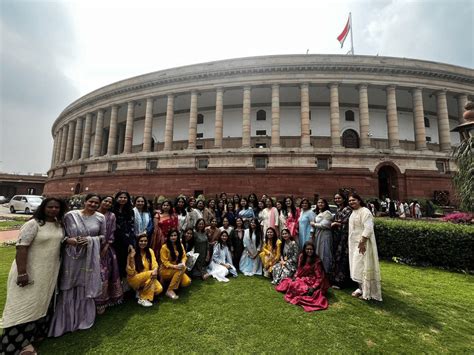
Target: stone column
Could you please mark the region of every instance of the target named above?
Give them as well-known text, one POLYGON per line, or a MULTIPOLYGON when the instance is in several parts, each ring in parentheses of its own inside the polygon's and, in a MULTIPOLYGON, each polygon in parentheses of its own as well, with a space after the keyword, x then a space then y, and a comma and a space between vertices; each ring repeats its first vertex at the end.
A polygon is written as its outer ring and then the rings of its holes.
POLYGON ((386 87, 387 101, 387 124, 388 132, 389 148, 392 149, 399 148, 399 141, 398 118, 396 96, 396 85, 390 85, 386 87))
POLYGON ((418 87, 411 90, 413 101, 413 114, 414 118, 415 140, 415 150, 427 150, 426 138, 426 134, 424 118, 424 109, 422 93, 422 88, 418 87))
POLYGON ((90 154, 91 135, 92 123, 92 115, 91 113, 87 113, 86 115, 84 127, 84 136, 82 150, 81 155, 81 159, 85 159, 89 158, 90 154))
POLYGON ((243 113, 242 136, 242 148, 249 148, 251 141, 251 122, 250 118, 251 110, 251 86, 245 86, 243 90, 243 113))
POLYGON ((280 108, 279 85, 275 83, 272 87, 271 102, 272 114, 271 147, 280 147, 280 108))
POLYGON ((300 85, 301 107, 301 148, 307 148, 311 146, 310 141, 310 114, 309 97, 309 84, 304 83, 300 85))
POLYGON ((436 92, 437 102, 438 126, 439 141, 440 151, 448 152, 451 151, 451 146, 450 129, 447 102, 446 94, 446 90, 441 90, 436 92))
POLYGON ((82 117, 78 117, 76 124, 74 142, 73 151, 73 155, 72 159, 74 160, 78 160, 80 158, 81 150, 82 147, 81 142, 83 131, 83 119, 82 117))
POLYGON ((188 133, 188 149, 193 149, 193 151, 196 147, 197 124, 197 91, 194 90, 191 92, 190 105, 189 130, 188 133))
POLYGON ((111 108, 111 116, 109 128, 109 134, 107 151, 107 155, 112 155, 116 154, 117 150, 117 129, 118 111, 119 107, 117 105, 113 105, 111 108))
POLYGON ((68 125, 69 126, 68 130, 67 141, 66 149, 65 160, 68 161, 72 160, 72 156, 74 140, 75 126, 75 121, 71 121, 68 125))
POLYGON ((55 165, 57 156, 58 140, 58 135, 56 132, 53 137, 53 147, 52 152, 51 167, 52 169, 55 165))
POLYGON ((214 147, 217 148, 222 148, 223 132, 223 95, 224 93, 222 88, 217 88, 216 91, 216 99, 215 122, 215 138, 214 147))
POLYGON ((103 109, 99 109, 97 113, 97 117, 95 131, 95 137, 94 144, 93 157, 97 157, 101 155, 103 139, 104 114, 104 110, 103 109))
POLYGON ((329 85, 330 91, 330 115, 331 137, 332 147, 341 147, 340 128, 339 126, 340 122, 340 112, 339 108, 338 87, 338 83, 332 83, 329 85))
POLYGON ((60 154, 59 157, 59 162, 64 162, 66 150, 66 144, 68 132, 68 125, 66 125, 61 128, 62 133, 61 136, 60 154))
POLYGON ((153 108, 154 98, 150 97, 146 99, 146 105, 145 120, 144 124, 143 143, 143 147, 142 151, 145 152, 150 152, 151 150, 152 133, 153 117, 153 108))
POLYGON ((460 94, 456 96, 458 107, 458 120, 459 124, 465 123, 466 122, 463 117, 463 115, 465 111, 464 107, 468 100, 468 98, 467 94, 460 94))
POLYGON ((132 152, 133 136, 134 113, 135 103, 134 101, 129 101, 128 104, 125 132, 124 143, 124 149, 123 153, 125 154, 129 154, 132 152))
POLYGON ((172 94, 168 94, 167 101, 167 108, 165 126, 165 135, 164 150, 169 151, 172 149, 173 138, 174 112, 174 95, 172 94))
POLYGON ((371 140, 369 134, 370 121, 369 117, 368 94, 368 84, 361 84, 358 86, 359 96, 359 122, 360 138, 361 148, 367 148, 371 147, 371 140))

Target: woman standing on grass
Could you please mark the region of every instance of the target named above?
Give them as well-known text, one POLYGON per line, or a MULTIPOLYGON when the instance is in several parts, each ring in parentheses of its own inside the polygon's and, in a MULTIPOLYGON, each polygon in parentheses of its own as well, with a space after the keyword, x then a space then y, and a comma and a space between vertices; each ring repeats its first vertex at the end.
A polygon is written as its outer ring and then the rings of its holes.
POLYGON ((134 214, 134 228, 135 234, 137 238, 143 235, 148 235, 152 228, 152 224, 151 217, 148 207, 147 201, 144 196, 137 196, 134 201, 134 206, 133 210, 134 214))
POLYGON ((281 233, 282 239, 280 249, 281 247, 281 255, 279 261, 274 265, 272 273, 273 277, 272 284, 277 285, 286 277, 292 277, 295 272, 297 268, 298 248, 297 244, 292 238, 289 229, 283 229, 281 233))
POLYGON ((178 230, 180 237, 182 237, 185 229, 186 229, 187 211, 186 206, 186 200, 184 196, 180 196, 176 199, 175 208, 175 214, 177 215, 178 221, 178 230))
POLYGON ((167 289, 166 295, 170 298, 174 300, 179 298, 175 292, 179 287, 186 287, 191 284, 191 280, 186 273, 186 261, 187 259, 185 250, 179 239, 178 231, 174 229, 169 231, 166 242, 162 247, 160 253, 161 264, 160 273, 160 278, 164 281, 170 281, 169 285, 167 289))
POLYGON ((237 272, 233 264, 231 255, 228 244, 229 235, 226 230, 221 231, 221 232, 218 240, 214 247, 212 259, 209 266, 207 270, 209 274, 217 280, 221 282, 227 282, 230 280, 226 277, 229 273, 236 277, 237 277, 237 272))
POLYGON ((130 196, 128 192, 124 191, 119 191, 115 196, 115 201, 112 210, 116 218, 116 229, 115 229, 113 246, 116 252, 120 275, 123 280, 122 286, 126 291, 128 288, 126 281, 126 268, 128 251, 130 245, 134 247, 136 246, 134 219, 134 214, 130 196))
POLYGON ((334 197, 334 201, 337 207, 337 210, 335 216, 334 221, 331 225, 333 232, 333 250, 334 262, 331 280, 334 288, 338 288, 345 287, 350 280, 349 260, 348 241, 348 228, 349 218, 353 210, 348 205, 347 198, 337 192, 334 197))
POLYGON ((121 303, 123 298, 123 292, 121 284, 120 275, 116 254, 113 246, 114 238, 114 234, 116 227, 116 218, 114 214, 110 212, 114 200, 112 196, 106 196, 101 199, 101 202, 98 211, 105 216, 106 230, 105 241, 102 245, 100 256, 100 261, 102 285, 102 294, 95 299, 97 310, 97 314, 104 314, 106 307, 121 303))
POLYGON ((67 213, 64 218, 64 222, 67 239, 61 266, 61 275, 59 279, 59 293, 48 336, 58 337, 66 333, 82 329, 89 329, 95 323, 96 309, 94 299, 102 293, 102 283, 100 269, 100 256, 101 242, 105 241, 106 227, 105 217, 97 211, 101 200, 97 194, 88 194, 85 198, 84 210, 74 210, 67 213))
POLYGON ((300 209, 296 207, 294 202, 292 198, 288 196, 284 201, 284 205, 281 212, 281 220, 283 227, 288 229, 291 235, 294 239, 298 234, 299 221, 300 215, 300 209))
POLYGON ((16 257, 12 265, 8 276, 6 302, 0 325, 4 332, 0 338, 0 354, 28 353, 32 354, 36 353, 32 343, 40 340, 47 335, 51 315, 48 311, 55 288, 60 266, 60 253, 61 245, 64 235, 62 224, 63 217, 67 209, 65 202, 55 197, 44 199, 30 220, 22 226, 16 245, 16 257))
POLYGON ((369 209, 366 208, 362 199, 359 195, 354 193, 349 195, 348 203, 352 209, 352 213, 349 219, 349 258, 350 274, 352 279, 359 284, 359 288, 352 293, 352 296, 361 298, 367 300, 374 299, 382 302, 381 285, 380 268, 376 243, 374 232, 373 216, 369 209))
POLYGON ((324 199, 318 199, 315 218, 311 225, 314 229, 314 244, 316 248, 315 252, 323 262, 324 268, 327 275, 331 274, 333 258, 332 253, 332 235, 331 226, 333 219, 333 217, 330 211, 328 202, 324 199))
POLYGON ((162 246, 166 243, 166 239, 169 232, 171 229, 178 230, 178 219, 176 215, 173 210, 173 207, 170 200, 166 200, 162 203, 161 212, 157 211, 154 217, 154 221, 153 236, 151 242, 151 247, 156 255, 160 255, 160 251, 162 246))
POLYGON ((199 255, 191 272, 192 277, 198 277, 204 280, 210 276, 207 273, 206 269, 208 253, 208 248, 209 244, 205 228, 205 220, 201 218, 197 220, 194 233, 194 252, 199 255))
POLYGON ((233 259, 233 265, 240 270, 239 264, 242 254, 244 248, 243 241, 245 231, 243 225, 243 220, 240 216, 236 220, 236 227, 232 231, 230 235, 231 243, 232 247, 231 248, 233 259))
POLYGON ((277 236, 276 231, 273 227, 269 227, 266 231, 266 236, 263 248, 259 255, 263 265, 263 273, 264 277, 270 278, 273 270, 274 265, 279 261, 281 253, 280 244, 281 246, 281 240, 279 240, 277 236))
POLYGON ((158 280, 158 264, 154 252, 149 246, 148 238, 146 234, 143 234, 138 237, 138 252, 131 246, 129 250, 127 265, 127 280, 130 286, 137 292, 138 300, 138 304, 144 307, 151 307, 155 295, 160 294, 163 290, 162 286, 158 280))
POLYGON ((261 228, 257 218, 251 219, 249 228, 245 230, 243 243, 244 245, 244 250, 241 257, 239 265, 240 270, 245 276, 262 275, 262 264, 259 255, 261 248, 262 243, 261 228))
POLYGON ((265 206, 262 210, 259 216, 261 216, 262 232, 266 235, 267 228, 272 228, 275 232, 277 238, 279 235, 279 213, 276 207, 275 207, 272 199, 267 197, 264 201, 265 206))
POLYGON ((298 227, 299 231, 299 235, 298 242, 300 250, 301 250, 303 246, 306 242, 310 240, 311 236, 311 222, 315 220, 316 215, 314 213, 311 209, 311 206, 308 199, 303 198, 300 203, 301 213, 299 219, 299 225, 298 227))
POLYGON ((248 228, 250 223, 250 220, 255 217, 254 212, 254 211, 248 204, 248 202, 246 198, 242 198, 240 201, 240 205, 238 215, 238 217, 242 218, 244 224, 244 228, 248 228))
POLYGON ((303 249, 299 255, 298 268, 293 278, 284 278, 276 288, 277 291, 285 293, 285 300, 289 303, 302 306, 304 311, 308 312, 327 309, 328 307, 328 302, 326 298, 326 294, 329 287, 329 282, 326 277, 323 266, 321 261, 315 252, 315 248, 312 242, 309 241, 304 244, 303 249))

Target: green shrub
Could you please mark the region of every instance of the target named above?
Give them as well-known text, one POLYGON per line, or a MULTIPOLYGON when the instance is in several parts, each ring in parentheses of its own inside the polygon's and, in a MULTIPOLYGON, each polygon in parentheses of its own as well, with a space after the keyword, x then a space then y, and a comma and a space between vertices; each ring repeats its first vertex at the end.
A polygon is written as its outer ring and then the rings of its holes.
POLYGON ((378 218, 375 221, 375 232, 378 250, 380 258, 402 258, 416 264, 424 264, 466 270, 470 271, 474 270, 474 226, 470 225, 462 225, 444 222, 409 221, 407 220, 393 220, 378 218))

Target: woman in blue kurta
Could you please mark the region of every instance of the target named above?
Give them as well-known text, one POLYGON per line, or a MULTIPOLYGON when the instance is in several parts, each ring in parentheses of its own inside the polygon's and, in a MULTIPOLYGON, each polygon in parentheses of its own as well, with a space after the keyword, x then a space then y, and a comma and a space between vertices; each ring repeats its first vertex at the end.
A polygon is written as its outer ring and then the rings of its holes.
POLYGON ((299 249, 301 250, 303 246, 311 237, 311 223, 316 217, 315 213, 311 210, 311 206, 308 199, 304 198, 300 204, 301 213, 299 219, 299 236, 298 241, 299 249))
POLYGON ((239 265, 240 270, 245 276, 262 275, 262 265, 261 260, 259 256, 263 242, 261 234, 261 228, 256 218, 251 219, 249 228, 245 230, 243 243, 244 245, 244 250, 241 257, 239 265))

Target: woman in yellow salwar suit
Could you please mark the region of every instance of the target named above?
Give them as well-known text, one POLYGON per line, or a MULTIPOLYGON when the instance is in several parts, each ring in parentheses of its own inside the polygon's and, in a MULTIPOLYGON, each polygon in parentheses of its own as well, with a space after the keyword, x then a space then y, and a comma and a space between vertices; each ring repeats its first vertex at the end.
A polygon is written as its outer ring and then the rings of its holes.
POLYGON ((167 241, 162 247, 160 253, 161 266, 160 269, 160 277, 162 281, 170 281, 166 294, 170 299, 179 299, 175 292, 180 286, 185 287, 189 286, 191 284, 191 280, 186 273, 186 261, 187 259, 184 247, 179 240, 177 230, 173 229, 169 231, 167 241))
POLYGON ((149 307, 153 305, 152 303, 154 296, 160 294, 163 289, 158 279, 158 264, 153 251, 149 246, 149 242, 146 235, 142 235, 138 240, 139 253, 138 254, 132 246, 129 247, 129 252, 126 271, 127 271, 127 281, 132 288, 137 291, 138 299, 138 304, 145 307, 149 307))
POLYGON ((273 270, 274 265, 279 262, 281 254, 281 240, 278 239, 276 231, 272 226, 266 229, 265 242, 262 250, 259 255, 262 261, 263 267, 264 277, 270 277, 273 270))

